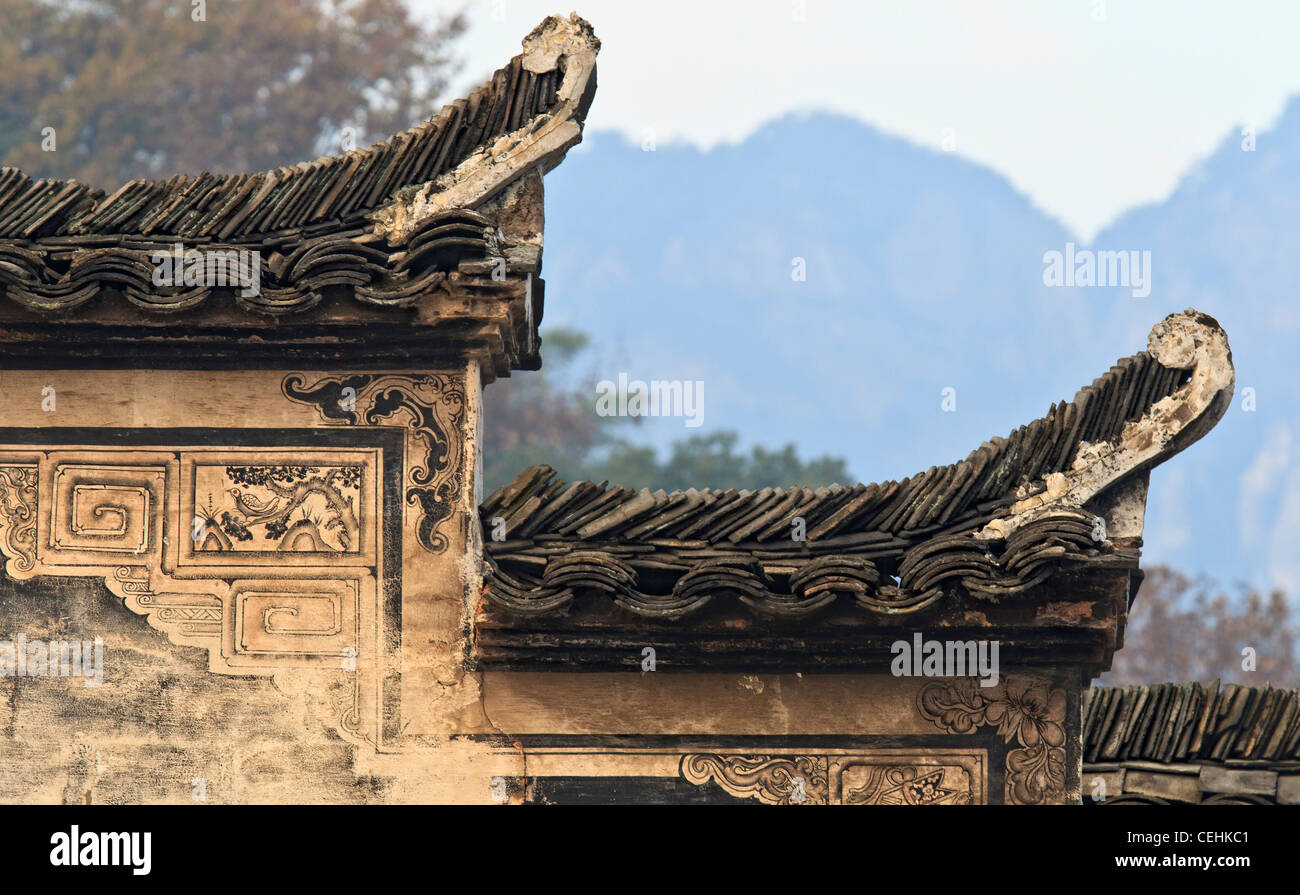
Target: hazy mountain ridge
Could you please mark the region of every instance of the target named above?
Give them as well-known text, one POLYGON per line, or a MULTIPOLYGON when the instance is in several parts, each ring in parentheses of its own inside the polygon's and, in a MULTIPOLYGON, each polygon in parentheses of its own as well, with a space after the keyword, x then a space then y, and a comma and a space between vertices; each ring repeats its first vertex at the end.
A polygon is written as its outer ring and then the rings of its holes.
MULTIPOLYGON (((752 440, 776 446, 794 440, 803 454, 840 454, 863 481, 896 478, 960 458, 987 438, 1033 419, 1107 369, 1115 359, 1142 349, 1149 326, 1168 313, 1193 305, 1219 318, 1229 333, 1238 370, 1238 401, 1214 433, 1154 474, 1146 556, 1229 579, 1300 585, 1300 412, 1290 373, 1296 369, 1300 311, 1292 297, 1300 221, 1295 158, 1300 157, 1300 101, 1247 153, 1234 133, 1162 203, 1135 209, 1097 236, 1096 248, 1152 251, 1152 293, 1137 300, 1124 288, 1054 288, 1043 285, 1043 253, 1082 243, 997 174, 961 157, 920 147, 848 118, 821 113, 778 119, 740 143, 707 151, 665 145, 649 152, 614 135, 592 134, 568 162, 548 176, 547 323, 581 327, 593 337, 598 375, 705 381, 704 431, 731 427, 752 440), (941 411, 943 388, 956 389, 957 412, 941 411), (1255 388, 1257 411, 1240 409, 1245 386, 1255 388), (806 282, 791 279, 799 257, 806 267, 806 282)), ((657 445, 690 434, 679 419, 661 419, 640 428, 657 445)))

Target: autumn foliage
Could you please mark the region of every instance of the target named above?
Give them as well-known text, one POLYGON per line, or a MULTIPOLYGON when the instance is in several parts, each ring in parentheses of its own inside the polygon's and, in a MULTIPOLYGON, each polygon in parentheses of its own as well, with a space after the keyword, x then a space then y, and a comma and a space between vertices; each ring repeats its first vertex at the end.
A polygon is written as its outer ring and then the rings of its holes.
POLYGON ((430 31, 412 20, 401 0, 214 0, 202 4, 172 0, 115 0, 69 4, 32 0, 0 0, 0 161, 36 177, 66 178, 108 189, 134 178, 160 178, 175 174, 246 172, 275 168, 382 139, 433 114, 454 66, 449 43, 465 29, 461 16, 448 17, 430 31), (53 152, 44 128, 53 128, 53 152))
POLYGON ((1123 648, 1116 655, 1112 671, 1099 680, 1100 684, 1121 685, 1217 679, 1247 685, 1300 686, 1300 670, 1295 647, 1300 631, 1300 621, 1281 590, 1266 594, 1242 585, 1236 595, 1223 592, 1215 583, 1206 579, 1193 579, 1167 566, 1150 566, 1131 612, 1123 648))

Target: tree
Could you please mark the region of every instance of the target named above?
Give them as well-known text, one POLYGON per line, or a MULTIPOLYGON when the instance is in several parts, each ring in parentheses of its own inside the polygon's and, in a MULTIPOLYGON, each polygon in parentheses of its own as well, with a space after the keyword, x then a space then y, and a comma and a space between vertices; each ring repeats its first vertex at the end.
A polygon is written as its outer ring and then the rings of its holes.
POLYGON ((1300 686, 1300 666, 1294 649, 1300 624, 1283 592, 1275 590, 1266 595, 1241 585, 1236 597, 1223 593, 1214 582, 1204 579, 1194 580, 1164 565, 1149 568, 1131 613, 1123 649, 1117 653, 1112 670, 1098 682, 1113 686, 1215 679, 1246 685, 1300 686))
POLYGON ((613 445, 603 459, 591 465, 587 478, 606 479, 624 486, 683 490, 693 487, 756 489, 771 486, 794 486, 811 487, 852 481, 844 461, 840 458, 822 457, 807 462, 800 460, 792 443, 774 451, 757 445, 748 453, 738 450, 739 434, 733 431, 725 430, 709 435, 698 435, 674 442, 665 461, 660 462, 652 448, 620 442, 613 445))
POLYGON ((767 486, 816 486, 852 480, 843 459, 824 457, 805 462, 799 458, 793 443, 776 450, 755 446, 746 453, 738 448, 739 434, 726 430, 676 441, 663 461, 653 448, 636 444, 621 436, 640 418, 600 417, 595 413, 595 376, 574 375, 573 367, 589 346, 587 335, 572 330, 552 329, 544 334, 546 369, 498 381, 484 390, 484 486, 488 492, 512 480, 520 471, 534 464, 550 464, 566 479, 606 480, 622 486, 672 489, 703 488, 761 488, 767 486))
POLYGON ((567 461, 567 470, 576 470, 597 447, 608 440, 608 433, 597 426, 598 420, 581 386, 561 384, 552 372, 568 368, 589 345, 586 334, 570 330, 550 330, 543 335, 545 370, 522 373, 495 382, 484 390, 484 419, 482 445, 486 493, 510 481, 530 464, 547 463, 558 468, 567 461))
POLYGON ((0 160, 35 177, 71 178, 109 190, 130 179, 164 177, 174 173, 256 171, 291 164, 349 148, 340 138, 354 137, 357 147, 388 136, 430 116, 454 66, 448 46, 464 29, 464 17, 454 14, 429 31, 411 20, 402 0, 212 0, 108 0, 69 4, 38 0, 0 0, 0 160), (54 128, 52 152, 45 128, 54 128))

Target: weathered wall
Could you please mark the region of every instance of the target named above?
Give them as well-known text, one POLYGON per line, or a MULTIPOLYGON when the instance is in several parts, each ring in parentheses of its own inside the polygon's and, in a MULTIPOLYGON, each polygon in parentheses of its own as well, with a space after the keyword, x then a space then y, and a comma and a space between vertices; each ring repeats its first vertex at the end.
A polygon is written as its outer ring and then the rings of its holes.
POLYGON ((574 800, 832 802, 1067 801, 1078 798, 1078 686, 1069 677, 1005 668, 999 687, 980 688, 971 681, 848 674, 481 672, 471 666, 472 617, 480 589, 475 447, 480 429, 478 370, 472 365, 429 375, 290 371, 212 372, 5 372, 0 387, 0 546, 7 574, 0 586, 0 640, 103 640, 103 683, 89 688, 80 677, 1 676, 0 800, 47 802, 559 802, 574 800))
POLYGON ((204 650, 173 645, 95 580, 72 578, 49 578, 26 582, 0 581, 0 638, 9 639, 24 631, 30 640, 98 636, 106 642, 102 685, 90 688, 79 678, 1 678, 0 802, 141 803, 205 801, 209 803, 366 802, 385 798, 386 781, 356 777, 352 767, 352 748, 330 729, 329 722, 304 695, 280 692, 268 678, 226 676, 209 672, 204 650))
POLYGON ((466 640, 466 539, 472 483, 465 435, 477 426, 476 387, 463 394, 476 368, 429 374, 335 374, 298 371, 200 372, 5 372, 0 388, 0 545, 7 571, 0 589, 0 642, 103 641, 103 684, 88 687, 81 677, 16 674, 12 654, 0 683, 6 707, 0 764, 0 799, 8 801, 191 802, 371 801, 393 797, 393 782, 356 770, 357 753, 391 753, 404 735, 448 729, 452 713, 441 703, 463 674, 466 640))

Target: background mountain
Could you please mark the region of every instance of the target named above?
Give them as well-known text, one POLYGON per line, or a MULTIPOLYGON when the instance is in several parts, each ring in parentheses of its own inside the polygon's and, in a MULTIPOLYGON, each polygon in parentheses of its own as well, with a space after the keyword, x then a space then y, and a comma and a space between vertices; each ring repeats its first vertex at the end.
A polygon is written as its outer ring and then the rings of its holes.
POLYGON ((1238 372, 1238 397, 1224 421, 1199 445, 1154 472, 1145 558, 1230 580, 1300 590, 1300 403, 1295 382, 1300 316, 1294 296, 1300 243, 1300 103, 1293 103, 1274 130, 1257 135, 1255 152, 1245 152, 1234 133, 1163 202, 1126 213, 1091 244, 1098 249, 1151 250, 1153 274, 1150 296, 1135 299, 1129 289, 1046 287, 1043 253, 1083 243, 992 171, 956 156, 919 147, 854 120, 823 113, 775 120, 739 144, 708 150, 662 145, 651 151, 611 134, 593 134, 548 178, 547 327, 573 327, 592 337, 583 368, 597 379, 686 379, 705 382, 704 425, 688 431, 680 419, 649 420, 630 436, 661 450, 684 437, 734 429, 749 444, 797 444, 801 454, 844 457, 853 476, 866 481, 900 477, 960 458, 983 441, 1040 415, 1124 356, 1143 348, 1149 326, 1167 314, 1192 305, 1217 317, 1229 332, 1238 372), (943 389, 956 389, 956 411, 942 410, 943 389), (1244 387, 1254 388, 1256 411, 1243 410, 1244 387), (806 281, 791 277, 797 259, 804 259, 806 281))

